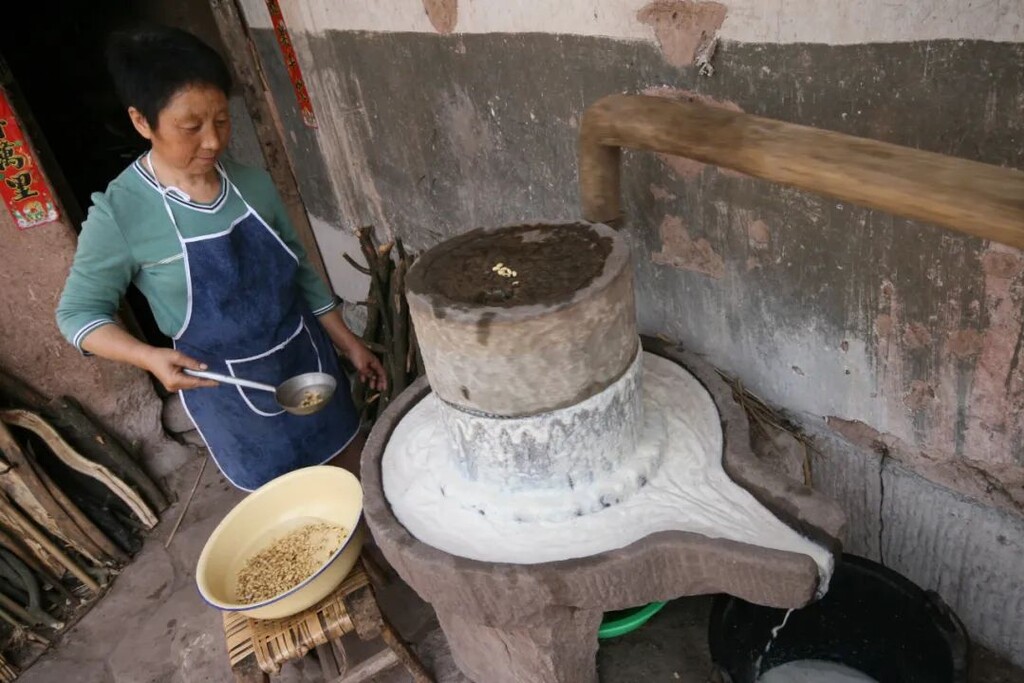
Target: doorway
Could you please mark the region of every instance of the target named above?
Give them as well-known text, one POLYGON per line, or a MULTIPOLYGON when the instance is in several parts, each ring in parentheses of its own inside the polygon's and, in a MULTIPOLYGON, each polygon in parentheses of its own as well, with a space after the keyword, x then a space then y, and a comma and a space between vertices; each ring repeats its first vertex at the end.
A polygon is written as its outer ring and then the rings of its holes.
MULTIPOLYGON (((87 3, 63 0, 40 21, 40 6, 30 3, 11 3, 5 10, 7 24, 21 29, 7 32, 0 51, 28 108, 21 116, 34 119, 35 138, 43 137, 40 154, 50 176, 56 190, 72 224, 79 232, 94 193, 99 192, 147 148, 146 141, 137 134, 116 95, 105 64, 106 38, 113 30, 140 22, 160 22, 190 30, 224 54, 207 0, 92 0, 87 3)), ((172 342, 160 332, 145 297, 132 285, 125 296, 129 326, 149 344, 168 347, 172 342)))

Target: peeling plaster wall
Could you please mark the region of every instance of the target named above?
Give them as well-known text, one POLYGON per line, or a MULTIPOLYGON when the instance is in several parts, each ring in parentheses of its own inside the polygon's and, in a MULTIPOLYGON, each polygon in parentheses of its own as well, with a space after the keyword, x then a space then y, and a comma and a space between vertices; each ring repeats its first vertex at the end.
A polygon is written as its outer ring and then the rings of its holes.
MULTIPOLYGON (((579 117, 588 103, 612 92, 642 92, 680 98, 1001 165, 1024 169, 1024 10, 1020 3, 897 3, 869 0, 822 9, 820 3, 742 0, 718 2, 587 0, 559 3, 387 0, 340 5, 322 0, 298 0, 284 7, 321 127, 295 149, 304 196, 320 186, 318 237, 331 239, 369 221, 419 250, 466 229, 532 220, 578 218, 576 147, 579 117), (699 75, 700 58, 711 58, 712 76, 699 75)), ((858 529, 884 522, 887 538, 850 547, 891 560, 924 586, 941 589, 981 640, 1024 664, 1024 573, 1007 564, 1006 548, 1024 546, 1024 380, 1020 369, 1024 316, 1024 255, 1013 249, 763 182, 684 159, 627 151, 622 175, 627 232, 636 255, 640 328, 681 340, 819 434, 834 479, 816 482, 837 496, 851 486, 864 501, 886 467, 900 476, 886 505, 855 505, 842 493, 858 529), (952 499, 965 510, 957 536, 935 522, 952 499), (952 560, 963 552, 1004 569, 984 578, 952 560), (969 539, 988 518, 1001 520, 1004 543, 969 539)), ((245 0, 246 14, 265 53, 274 47, 261 1, 245 0)), ((282 110, 294 107, 286 81, 273 87, 282 110)), ((336 255, 324 254, 335 281, 349 278, 336 255)))
MULTIPOLYGON (((1020 42, 1024 24, 1024 7, 1014 2, 990 3, 937 0, 913 3, 896 3, 885 0, 860 0, 829 8, 827 13, 817 0, 725 0, 721 3, 662 0, 630 2, 623 0, 567 0, 557 3, 541 3, 529 0, 383 0, 340 3, 329 0, 298 0, 282 4, 290 25, 296 29, 320 32, 331 30, 379 32, 446 32, 434 25, 439 15, 453 16, 455 32, 477 34, 530 32, 615 38, 622 40, 651 41, 652 35, 641 11, 655 6, 685 14, 706 5, 722 5, 728 10, 721 37, 738 42, 771 43, 822 43, 840 45, 874 42, 899 42, 944 39, 972 39, 1020 42)), ((253 27, 263 29, 271 27, 260 0, 243 0, 247 17, 253 27)))
POLYGON ((5 207, 0 207, 0 367, 14 374, 49 397, 68 395, 78 400, 142 460, 151 475, 163 477, 173 472, 194 455, 191 450, 169 439, 165 434, 160 420, 162 404, 146 374, 132 367, 95 358, 84 358, 58 332, 54 314, 78 241, 71 227, 62 221, 22 231, 17 228, 5 207))

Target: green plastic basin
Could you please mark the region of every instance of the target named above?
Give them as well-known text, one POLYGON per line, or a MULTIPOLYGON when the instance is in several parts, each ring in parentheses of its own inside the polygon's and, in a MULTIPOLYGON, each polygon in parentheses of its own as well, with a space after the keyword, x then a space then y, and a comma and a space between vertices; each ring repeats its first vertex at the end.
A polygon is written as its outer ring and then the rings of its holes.
POLYGON ((640 628, 668 603, 662 601, 635 608, 606 613, 599 629, 598 639, 607 639, 621 636, 640 628))

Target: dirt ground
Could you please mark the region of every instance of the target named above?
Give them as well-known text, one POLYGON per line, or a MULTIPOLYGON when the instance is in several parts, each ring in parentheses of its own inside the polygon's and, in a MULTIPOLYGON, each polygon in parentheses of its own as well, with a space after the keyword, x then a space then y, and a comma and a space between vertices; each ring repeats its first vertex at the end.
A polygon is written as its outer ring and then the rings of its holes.
MULTIPOLYGON (((179 511, 172 507, 134 562, 120 575, 107 595, 45 655, 18 679, 26 683, 216 683, 231 681, 219 613, 203 603, 194 587, 194 567, 208 535, 241 495, 229 486, 213 466, 208 466, 187 516, 168 550, 163 545, 179 511)), ((638 632, 602 643, 598 658, 600 680, 608 683, 667 682, 718 683, 705 642, 710 598, 689 598, 673 601, 638 632)), ((398 580, 379 593, 382 609, 441 683, 469 683, 455 667, 431 608, 398 580)), ((1024 672, 1005 664, 989 653, 976 649, 971 683, 1024 683, 1024 672)), ((316 683, 324 680, 318 661, 312 656, 288 667, 272 679, 275 683, 316 683)), ((362 643, 354 639, 344 641, 352 664, 384 648, 381 642, 362 643)), ((177 490, 188 490, 200 467, 197 460, 178 474, 177 490)), ((395 668, 378 677, 378 683, 406 683, 411 680, 403 669, 395 668)))

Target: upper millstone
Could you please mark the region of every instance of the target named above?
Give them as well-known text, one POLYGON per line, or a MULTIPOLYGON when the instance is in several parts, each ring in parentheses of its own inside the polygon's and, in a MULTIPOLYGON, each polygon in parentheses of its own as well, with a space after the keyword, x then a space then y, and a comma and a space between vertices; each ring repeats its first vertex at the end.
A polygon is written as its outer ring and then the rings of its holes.
POLYGON ((631 257, 624 238, 606 225, 581 223, 550 225, 530 225, 474 230, 446 241, 425 252, 409 271, 407 297, 430 386, 440 399, 457 408, 491 416, 524 417, 575 405, 597 394, 621 377, 636 357, 638 347, 631 257))

